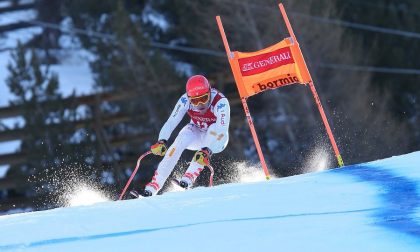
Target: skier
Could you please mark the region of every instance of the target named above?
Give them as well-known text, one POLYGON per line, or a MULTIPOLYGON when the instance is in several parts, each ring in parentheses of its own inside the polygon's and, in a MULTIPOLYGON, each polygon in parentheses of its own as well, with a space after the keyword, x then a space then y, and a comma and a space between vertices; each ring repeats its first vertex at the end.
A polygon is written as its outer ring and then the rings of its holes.
POLYGON ((156 155, 163 156, 163 160, 159 164, 152 179, 146 186, 144 190, 141 194, 146 197, 154 195, 160 190, 174 168, 184 150, 187 149, 196 151, 192 160, 187 170, 179 182, 180 186, 187 189, 191 187, 205 166, 209 164, 209 159, 212 154, 219 153, 225 149, 229 139, 228 131, 230 119, 230 107, 227 98, 219 91, 211 87, 207 79, 201 75, 196 75, 189 78, 186 84, 186 92, 178 101, 169 118, 163 126, 160 132, 157 143, 151 146, 151 152, 156 155), (167 142, 172 132, 180 122, 187 112, 191 119, 189 123, 181 130, 171 146, 167 149, 167 142))

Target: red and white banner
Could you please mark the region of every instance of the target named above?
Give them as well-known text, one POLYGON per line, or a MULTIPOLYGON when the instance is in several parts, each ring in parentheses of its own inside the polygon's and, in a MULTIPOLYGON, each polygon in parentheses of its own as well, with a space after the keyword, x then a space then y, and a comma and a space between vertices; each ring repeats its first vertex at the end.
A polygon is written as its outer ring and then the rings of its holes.
POLYGON ((238 61, 242 76, 248 76, 257 74, 285 65, 294 63, 291 51, 289 47, 281 48, 272 52, 265 53, 251 57, 241 58, 238 61))

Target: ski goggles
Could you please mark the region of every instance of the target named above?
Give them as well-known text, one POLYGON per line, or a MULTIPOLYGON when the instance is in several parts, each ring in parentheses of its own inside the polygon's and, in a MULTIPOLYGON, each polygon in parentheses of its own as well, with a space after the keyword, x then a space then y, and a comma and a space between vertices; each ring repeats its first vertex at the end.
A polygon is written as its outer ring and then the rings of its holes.
POLYGON ((207 93, 206 94, 198 96, 192 97, 188 97, 190 102, 193 106, 204 105, 210 100, 210 95, 211 94, 207 93))

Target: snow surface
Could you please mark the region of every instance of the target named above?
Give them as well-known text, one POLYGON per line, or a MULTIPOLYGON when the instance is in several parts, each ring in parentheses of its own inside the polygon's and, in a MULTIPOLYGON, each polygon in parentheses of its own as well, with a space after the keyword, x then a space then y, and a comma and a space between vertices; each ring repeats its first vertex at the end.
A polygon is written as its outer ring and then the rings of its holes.
POLYGON ((5 13, 1 15, 0 16, 0 25, 5 25, 17 23, 23 21, 27 21, 34 20, 37 16, 37 11, 35 10, 21 10, 17 11, 13 11, 5 13))
POLYGON ((342 168, 261 182, 223 185, 210 188, 198 188, 184 192, 170 192, 156 197, 114 202, 104 202, 89 206, 70 207, 37 212, 0 216, 1 233, 0 238, 0 251, 197 251, 385 251, 420 251, 420 187, 420 151, 410 154, 369 163, 342 168))

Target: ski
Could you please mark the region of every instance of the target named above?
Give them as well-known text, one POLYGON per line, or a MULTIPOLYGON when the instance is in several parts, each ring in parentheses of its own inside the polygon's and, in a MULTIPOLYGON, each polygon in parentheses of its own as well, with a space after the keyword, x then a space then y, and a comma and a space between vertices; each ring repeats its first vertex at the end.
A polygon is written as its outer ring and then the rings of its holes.
POLYGON ((127 199, 134 199, 143 198, 143 196, 138 192, 134 190, 131 190, 127 196, 127 199))
POLYGON ((153 196, 151 194, 145 195, 145 192, 141 193, 139 193, 139 192, 135 190, 131 190, 127 196, 126 199, 135 199, 147 197, 153 196))
POLYGON ((183 187, 180 185, 180 181, 178 179, 174 178, 172 178, 171 181, 172 184, 180 189, 184 190, 188 189, 192 189, 192 187, 188 188, 183 187))

